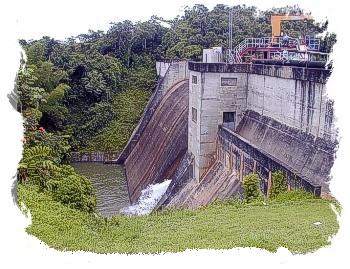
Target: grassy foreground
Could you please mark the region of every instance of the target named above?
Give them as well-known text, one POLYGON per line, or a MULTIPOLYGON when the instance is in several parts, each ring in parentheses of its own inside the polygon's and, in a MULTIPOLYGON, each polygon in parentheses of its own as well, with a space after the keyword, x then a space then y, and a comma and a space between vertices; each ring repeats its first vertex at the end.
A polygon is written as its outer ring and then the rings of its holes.
POLYGON ((329 201, 301 196, 299 200, 287 201, 282 199, 273 201, 267 205, 259 204, 252 205, 240 204, 236 202, 225 202, 215 203, 207 207, 192 211, 186 210, 172 210, 140 217, 117 216, 110 219, 105 219, 64 206, 44 193, 38 193, 35 187, 26 185, 18 185, 18 202, 24 202, 31 213, 33 223, 26 229, 28 233, 35 236, 55 249, 71 251, 80 250, 101 253, 109 253, 113 252, 128 253, 142 252, 146 253, 167 252, 176 252, 188 249, 227 249, 235 247, 257 247, 275 251, 281 246, 287 247, 290 251, 303 253, 315 250, 329 244, 328 237, 336 233, 338 229, 338 225, 335 214, 331 209, 329 201), (321 222, 321 225, 314 225, 315 222, 321 222))

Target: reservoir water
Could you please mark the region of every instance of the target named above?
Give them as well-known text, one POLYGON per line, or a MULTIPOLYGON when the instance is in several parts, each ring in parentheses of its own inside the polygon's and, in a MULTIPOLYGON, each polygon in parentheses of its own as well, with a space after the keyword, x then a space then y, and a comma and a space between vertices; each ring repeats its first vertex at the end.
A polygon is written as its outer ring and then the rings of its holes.
POLYGON ((129 202, 126 179, 124 171, 122 166, 116 165, 108 165, 101 163, 75 163, 71 165, 76 169, 76 171, 80 174, 87 177, 91 182, 95 191, 97 199, 97 203, 96 210, 98 214, 105 217, 109 217, 118 214, 122 208, 129 206, 129 202))

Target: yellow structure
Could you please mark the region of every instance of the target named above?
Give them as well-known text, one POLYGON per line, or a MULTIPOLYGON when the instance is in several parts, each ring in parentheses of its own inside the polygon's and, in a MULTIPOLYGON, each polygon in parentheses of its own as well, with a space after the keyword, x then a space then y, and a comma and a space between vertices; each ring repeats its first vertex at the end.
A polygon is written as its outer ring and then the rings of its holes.
POLYGON ((272 34, 272 37, 277 37, 281 35, 281 21, 288 21, 307 20, 311 20, 313 19, 312 16, 308 15, 271 15, 272 34))

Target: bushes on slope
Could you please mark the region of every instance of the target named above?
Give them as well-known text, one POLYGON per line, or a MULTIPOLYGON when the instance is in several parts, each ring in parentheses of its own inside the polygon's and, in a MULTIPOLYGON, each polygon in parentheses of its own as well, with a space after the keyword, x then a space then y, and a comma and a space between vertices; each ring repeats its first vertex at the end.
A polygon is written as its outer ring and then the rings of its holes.
POLYGON ((35 146, 31 147, 25 147, 22 160, 21 161, 18 168, 19 174, 19 178, 23 184, 31 184, 39 186, 39 190, 48 192, 54 199, 63 203, 69 206, 83 211, 92 212, 96 205, 96 199, 90 182, 84 177, 77 174, 71 166, 60 164, 60 159, 56 157, 53 149, 47 146, 35 146))
POLYGON ((149 91, 139 90, 128 90, 117 94, 113 102, 113 110, 116 117, 108 126, 100 131, 100 133, 91 140, 87 149, 89 151, 103 151, 108 152, 117 151, 121 151, 127 142, 142 115, 145 105, 146 105, 151 93, 149 91))
POLYGON ((261 196, 260 192, 259 181, 259 176, 256 174, 252 173, 247 175, 246 175, 243 180, 244 197, 246 201, 248 203, 253 201, 257 199, 261 196))
POLYGON ((53 198, 58 201, 69 206, 70 207, 78 209, 89 212, 93 212, 96 205, 96 199, 94 195, 92 187, 88 179, 73 172, 68 175, 64 175, 57 179, 53 190, 53 198))
POLYGON ((273 198, 277 197, 278 195, 287 191, 288 187, 287 188, 287 183, 284 175, 283 172, 278 170, 272 173, 272 183, 270 197, 273 198))

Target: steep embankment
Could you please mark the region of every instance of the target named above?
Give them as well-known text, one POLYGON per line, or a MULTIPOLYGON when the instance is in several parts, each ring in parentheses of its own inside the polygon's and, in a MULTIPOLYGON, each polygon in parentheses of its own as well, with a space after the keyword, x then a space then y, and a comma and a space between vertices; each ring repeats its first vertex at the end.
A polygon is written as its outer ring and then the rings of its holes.
POLYGON ((124 163, 127 177, 129 196, 133 204, 139 197, 142 190, 150 184, 157 183, 167 178, 171 178, 175 171, 180 160, 187 150, 188 105, 188 84, 187 80, 183 80, 174 84, 167 92, 142 133, 133 149, 128 156, 124 163))

